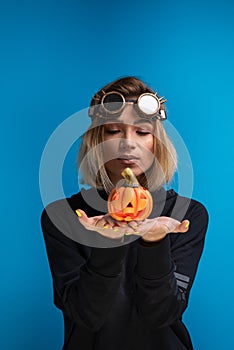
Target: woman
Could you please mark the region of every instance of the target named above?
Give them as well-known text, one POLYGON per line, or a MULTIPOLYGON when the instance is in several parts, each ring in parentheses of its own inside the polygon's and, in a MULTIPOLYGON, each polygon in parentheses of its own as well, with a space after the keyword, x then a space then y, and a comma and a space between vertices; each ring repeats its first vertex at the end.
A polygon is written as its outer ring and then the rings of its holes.
POLYGON ((176 166, 176 152, 163 127, 163 122, 166 118, 165 100, 140 80, 134 77, 126 77, 115 81, 102 88, 92 99, 89 114, 92 120, 91 126, 84 136, 79 153, 79 163, 83 178, 83 182, 91 186, 90 190, 85 190, 69 198, 52 203, 42 213, 42 227, 53 280, 55 305, 62 310, 64 318, 65 336, 63 350, 103 350, 107 349, 146 350, 174 350, 193 349, 189 334, 182 320, 203 248, 209 215, 203 205, 194 200, 180 196, 172 190, 166 191, 162 186, 172 179, 176 166), (149 218, 142 221, 119 222, 110 217, 107 210, 107 201, 110 191, 120 184, 122 171, 127 167, 131 168, 141 185, 149 189, 153 199, 153 209, 149 218))

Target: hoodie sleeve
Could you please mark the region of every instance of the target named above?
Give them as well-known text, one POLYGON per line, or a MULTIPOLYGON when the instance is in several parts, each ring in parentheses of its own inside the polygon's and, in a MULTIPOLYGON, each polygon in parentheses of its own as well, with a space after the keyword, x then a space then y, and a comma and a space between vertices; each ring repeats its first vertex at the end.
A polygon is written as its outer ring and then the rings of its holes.
MULTIPOLYGON (((125 253, 125 246, 110 248, 91 248, 78 243, 64 235, 52 222, 45 209, 41 218, 41 223, 50 267, 53 281, 55 304, 76 323, 80 326, 85 327, 92 331, 97 331, 103 324, 113 303, 120 281, 121 269, 122 263, 125 253)), ((69 236, 69 225, 66 229, 69 236)), ((63 221, 59 224, 62 228, 63 221)))
POLYGON ((208 223, 208 215, 206 210, 200 203, 193 201, 186 215, 186 219, 190 220, 190 229, 185 233, 173 233, 166 236, 163 240, 153 243, 149 243, 139 239, 138 250, 137 277, 137 303, 138 313, 143 322, 153 329, 170 325, 181 317, 188 304, 189 293, 193 283, 204 245, 205 235, 208 223))

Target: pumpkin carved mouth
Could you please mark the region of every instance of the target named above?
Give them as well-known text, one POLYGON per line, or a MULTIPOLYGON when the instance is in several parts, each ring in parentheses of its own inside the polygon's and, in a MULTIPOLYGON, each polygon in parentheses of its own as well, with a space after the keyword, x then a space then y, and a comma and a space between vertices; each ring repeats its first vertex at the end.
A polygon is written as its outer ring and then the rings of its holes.
POLYGON ((126 168, 121 174, 125 180, 124 184, 121 187, 113 189, 108 198, 108 211, 111 216, 115 219, 119 221, 123 221, 142 220, 146 219, 150 214, 152 210, 153 202, 152 197, 149 191, 140 185, 138 181, 130 168, 126 168))

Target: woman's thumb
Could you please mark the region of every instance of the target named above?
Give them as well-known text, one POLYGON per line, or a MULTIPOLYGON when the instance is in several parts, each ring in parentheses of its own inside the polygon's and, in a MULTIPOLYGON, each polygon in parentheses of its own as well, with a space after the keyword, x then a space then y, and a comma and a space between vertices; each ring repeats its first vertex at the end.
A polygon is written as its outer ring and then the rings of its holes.
POLYGON ((79 218, 80 219, 86 222, 88 219, 87 215, 86 214, 83 210, 79 209, 78 210, 77 208, 76 213, 79 218))

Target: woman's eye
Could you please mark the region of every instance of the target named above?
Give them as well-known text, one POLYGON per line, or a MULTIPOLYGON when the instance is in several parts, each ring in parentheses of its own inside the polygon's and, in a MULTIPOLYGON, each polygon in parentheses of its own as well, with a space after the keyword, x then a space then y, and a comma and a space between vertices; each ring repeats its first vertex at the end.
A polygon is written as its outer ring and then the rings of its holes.
POLYGON ((143 131, 139 130, 136 132, 140 135, 148 135, 151 133, 148 131, 143 131))
POLYGON ((121 130, 115 129, 111 129, 104 131, 108 134, 111 134, 112 135, 117 133, 121 130))

